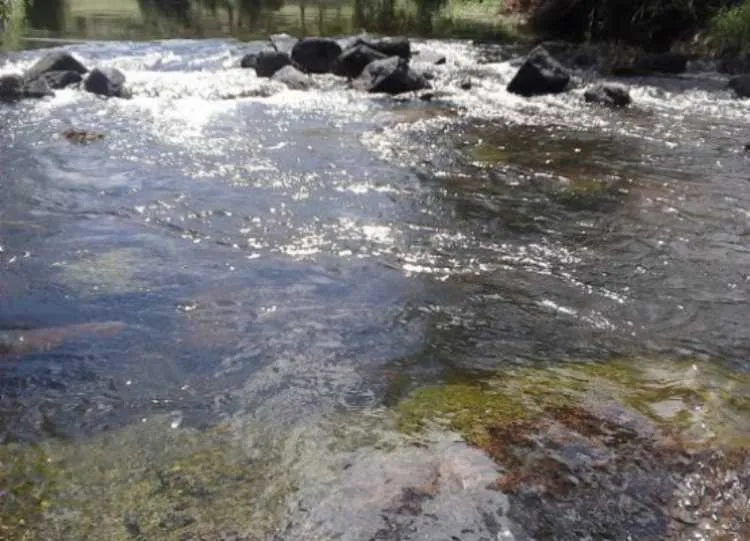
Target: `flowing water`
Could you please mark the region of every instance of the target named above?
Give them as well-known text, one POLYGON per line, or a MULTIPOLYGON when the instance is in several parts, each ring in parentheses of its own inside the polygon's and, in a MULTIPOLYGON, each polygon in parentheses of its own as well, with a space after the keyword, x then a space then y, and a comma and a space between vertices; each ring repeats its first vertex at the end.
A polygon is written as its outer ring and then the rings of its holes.
MULTIPOLYGON (((517 66, 510 48, 442 40, 416 41, 414 49, 447 56, 446 64, 434 67, 435 86, 446 93, 429 102, 362 95, 331 76, 319 76, 314 91, 293 91, 238 67, 240 57, 264 44, 216 39, 89 43, 68 46, 86 65, 114 66, 125 72, 134 95, 130 100, 104 100, 74 89, 58 91, 54 98, 0 106, 0 349, 0 440, 66 446, 64 453, 87 453, 92 478, 80 486, 106 500, 107 469, 131 462, 135 471, 200 447, 197 434, 222 433, 221 453, 239 444, 238 456, 250 455, 266 474, 249 492, 263 495, 263 523, 283 486, 296 495, 279 513, 291 539, 393 539, 482 538, 513 539, 504 519, 487 519, 486 508, 508 506, 501 492, 486 490, 492 462, 440 434, 389 459, 399 432, 388 426, 392 408, 413 389, 430 384, 552 364, 620 358, 686 359, 728 371, 730 380, 750 371, 748 309, 750 282, 750 200, 748 103, 731 98, 723 75, 695 70, 680 78, 628 79, 635 106, 625 111, 586 107, 580 89, 560 96, 523 99, 504 91, 517 66), (398 520, 360 512, 390 498, 378 479, 397 478, 404 484, 428 484, 433 471, 463 479, 465 493, 442 491, 421 520, 405 535, 398 520), (69 128, 105 135, 82 146, 61 136, 69 128), (70 448, 90 441, 96 452, 70 448), (473 88, 459 88, 468 76, 473 88)), ((137 539, 140 527, 116 509, 113 525, 89 524, 88 537, 59 530, 47 539, 137 539)), ((43 54, 33 50, 7 54, 0 62, 0 73, 20 72, 43 54)), ((170 535, 196 519, 171 515, 160 527, 170 535)), ((236 476, 225 486, 242 491, 236 476)), ((750 401, 747 386, 737 396, 750 401)))

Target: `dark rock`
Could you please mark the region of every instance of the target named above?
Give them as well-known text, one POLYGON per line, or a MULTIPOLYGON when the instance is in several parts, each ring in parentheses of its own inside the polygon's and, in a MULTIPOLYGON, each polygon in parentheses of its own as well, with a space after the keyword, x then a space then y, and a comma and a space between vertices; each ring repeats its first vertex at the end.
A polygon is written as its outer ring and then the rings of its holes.
POLYGON ((55 96, 45 78, 41 78, 26 83, 24 87, 24 96, 30 98, 42 98, 51 96, 55 96))
POLYGON ((123 73, 114 68, 96 68, 89 73, 85 80, 84 87, 86 91, 99 95, 107 97, 119 97, 123 98, 130 96, 125 86, 125 77, 123 73))
POLYGON ((411 56, 411 47, 408 38, 404 37, 393 37, 373 38, 365 36, 358 39, 358 43, 362 43, 384 54, 389 57, 393 56, 397 56, 404 59, 409 59, 411 56))
POLYGON ((284 83, 287 86, 292 89, 299 90, 306 90, 312 87, 314 83, 309 75, 304 74, 293 66, 289 65, 276 72, 271 78, 272 80, 284 83))
POLYGON ((0 101, 9 102, 20 100, 24 95, 24 83, 23 78, 19 75, 5 75, 0 77, 0 101))
POLYGON ((743 74, 731 78, 728 84, 729 88, 733 90, 736 95, 741 98, 746 98, 750 97, 750 74, 743 74))
POLYGON ((387 56, 363 43, 360 43, 343 51, 332 67, 332 72, 339 76, 351 78, 355 78, 359 76, 367 65, 373 61, 386 59, 387 56))
POLYGON ((264 50, 257 55, 255 61, 255 69, 257 77, 270 77, 282 68, 291 64, 291 59, 286 53, 269 50, 264 50))
POLYGON ((83 79, 81 73, 71 70, 63 71, 60 70, 56 71, 49 71, 42 75, 42 77, 52 89, 62 89, 75 84, 80 83, 83 79))
POLYGON ((47 54, 33 65, 25 74, 24 77, 27 80, 33 80, 37 79, 44 74, 53 71, 72 71, 83 75, 89 71, 85 66, 69 53, 64 51, 56 51, 47 54))
POLYGON ((632 64, 623 66, 619 66, 613 69, 614 75, 631 76, 637 76, 655 74, 679 74, 684 73, 687 69, 688 57, 681 53, 668 52, 664 53, 645 54, 638 56, 632 64))
POLYGON ((470 90, 472 87, 472 82, 471 78, 467 77, 461 81, 459 85, 462 90, 470 90))
POLYGON ((586 89, 584 96, 586 102, 613 107, 624 107, 631 104, 632 100, 627 88, 621 85, 613 84, 597 84, 586 89))
POLYGON ((509 92, 527 97, 544 94, 559 93, 565 91, 570 79, 570 73, 542 47, 536 47, 528 56, 525 61, 507 87, 509 92))
POLYGON ((335 40, 324 38, 304 38, 295 44, 292 51, 291 58, 293 62, 301 71, 309 73, 329 73, 333 65, 341 54, 342 50, 339 44, 335 40))
POLYGON ((354 83, 354 87, 371 93, 399 94, 405 92, 422 90, 428 88, 427 81, 409 68, 408 60, 394 56, 383 60, 379 60, 368 64, 359 78, 354 83))
POLYGON ((242 57, 240 63, 240 67, 248 69, 254 69, 257 67, 258 53, 250 53, 242 57))
POLYGON ((268 39, 273 49, 279 52, 285 53, 291 57, 292 51, 294 47, 299 40, 291 35, 284 33, 270 35, 268 39))
POLYGON ((725 55, 719 59, 718 67, 718 71, 722 73, 734 74, 738 74, 750 72, 750 57, 745 55, 740 56, 736 55, 725 55))

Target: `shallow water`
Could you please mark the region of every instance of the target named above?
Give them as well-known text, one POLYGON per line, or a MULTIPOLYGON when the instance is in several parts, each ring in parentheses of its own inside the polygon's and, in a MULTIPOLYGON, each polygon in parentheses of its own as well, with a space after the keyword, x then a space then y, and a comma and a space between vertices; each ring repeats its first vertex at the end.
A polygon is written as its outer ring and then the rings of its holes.
MULTIPOLYGON (((0 107, 0 347, 0 413, 0 434, 4 441, 84 440, 122 427, 166 417, 173 430, 252 422, 278 436, 333 412, 366 416, 400 400, 411 388, 512 366, 637 356, 699 359, 741 372, 748 372, 747 295, 750 283, 748 159, 742 150, 750 134, 746 121, 749 104, 733 99, 716 73, 694 73, 680 78, 628 80, 636 105, 626 112, 584 107, 580 89, 561 96, 521 99, 503 90, 515 70, 498 48, 461 41, 420 41, 414 48, 446 55, 446 65, 434 67, 436 86, 449 94, 431 104, 360 95, 332 77, 320 76, 316 91, 294 92, 237 67, 242 55, 263 45, 218 39, 92 43, 68 47, 87 64, 119 67, 128 76, 133 100, 103 100, 76 90, 59 91, 54 98, 0 107), (73 145, 60 134, 70 128, 105 134, 90 145, 73 145), (467 75, 474 81, 471 91, 458 88, 467 75)), ((374 476, 383 457, 355 452, 354 484, 374 476)), ((42 54, 30 50, 5 57, 0 73, 20 72, 42 54)), ((340 523, 296 524, 298 537, 334 535, 340 523)), ((316 494, 315 461, 308 460, 302 500, 316 494)), ((312 516, 335 516, 340 496, 333 492, 312 516)), ((400 454, 394 471, 414 458, 400 454)))

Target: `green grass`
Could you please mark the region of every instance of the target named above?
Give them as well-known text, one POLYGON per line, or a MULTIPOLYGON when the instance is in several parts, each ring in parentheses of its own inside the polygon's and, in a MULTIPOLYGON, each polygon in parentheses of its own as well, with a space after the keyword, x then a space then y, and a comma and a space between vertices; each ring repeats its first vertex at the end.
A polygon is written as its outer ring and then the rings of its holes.
POLYGON ((710 24, 709 30, 709 34, 718 52, 722 53, 743 54, 750 53, 750 0, 745 0, 741 5, 728 9, 724 10, 714 17, 710 24))

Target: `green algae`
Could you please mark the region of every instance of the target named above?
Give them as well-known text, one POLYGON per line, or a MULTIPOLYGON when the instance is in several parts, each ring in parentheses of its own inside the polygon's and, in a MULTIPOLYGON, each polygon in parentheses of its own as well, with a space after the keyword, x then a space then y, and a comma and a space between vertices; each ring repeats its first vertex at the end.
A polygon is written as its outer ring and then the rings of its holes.
POLYGON ((497 427, 537 418, 564 416, 569 407, 582 408, 596 415, 610 405, 615 405, 622 410, 648 419, 655 428, 674 435, 687 442, 741 448, 750 443, 750 376, 723 369, 713 364, 682 361, 657 361, 641 359, 622 359, 599 363, 570 363, 541 367, 516 367, 478 382, 456 383, 420 388, 408 395, 397 407, 401 430, 411 433, 430 423, 440 423, 460 433, 472 444, 485 448, 489 441, 489 431, 497 427))
POLYGON ((13 497, 0 499, 0 539, 11 541, 37 541, 59 539, 124 541, 135 539, 154 541, 178 541, 234 533, 247 540, 263 535, 277 525, 280 511, 290 488, 287 483, 270 483, 279 454, 270 442, 268 446, 246 445, 247 440, 224 427, 207 431, 173 428, 169 419, 151 419, 146 422, 81 442, 48 442, 41 448, 0 447, 3 477, 0 489, 13 497))
POLYGON ((103 253, 83 252, 77 260, 58 264, 59 270, 58 275, 65 284, 75 287, 81 294, 90 295, 96 295, 104 293, 117 294, 122 294, 149 290, 151 284, 145 277, 145 269, 154 264, 153 260, 143 249, 131 247, 114 249, 103 253))
POLYGON ((49 462, 47 455, 41 447, 11 444, 0 447, 0 539, 7 541, 23 541, 36 539, 36 527, 55 494, 56 478, 56 471, 49 462))

